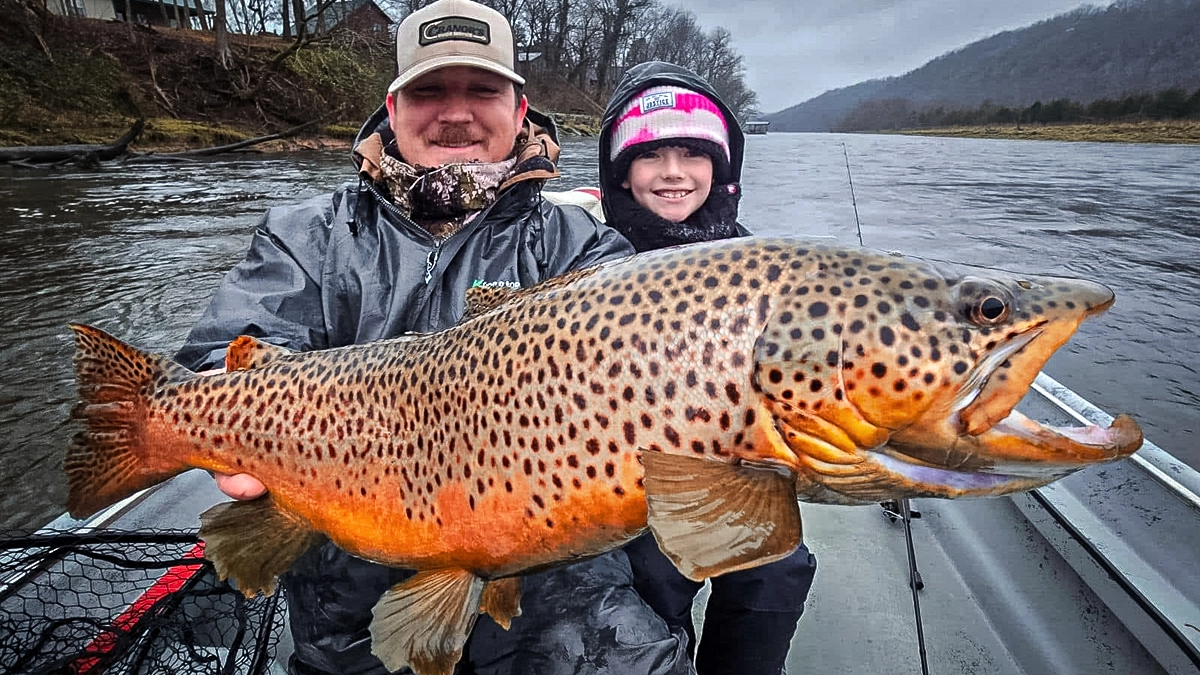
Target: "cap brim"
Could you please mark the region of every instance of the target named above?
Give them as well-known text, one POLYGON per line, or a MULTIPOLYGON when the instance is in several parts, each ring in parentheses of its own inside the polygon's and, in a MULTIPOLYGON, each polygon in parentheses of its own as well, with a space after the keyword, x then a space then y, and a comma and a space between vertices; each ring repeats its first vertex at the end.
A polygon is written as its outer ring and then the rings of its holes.
POLYGON ((445 67, 454 66, 466 66, 479 68, 502 76, 520 85, 525 85, 525 79, 513 71, 485 58, 467 55, 447 55, 430 59, 410 68, 394 80, 388 90, 389 94, 393 94, 414 80, 426 74, 445 67))

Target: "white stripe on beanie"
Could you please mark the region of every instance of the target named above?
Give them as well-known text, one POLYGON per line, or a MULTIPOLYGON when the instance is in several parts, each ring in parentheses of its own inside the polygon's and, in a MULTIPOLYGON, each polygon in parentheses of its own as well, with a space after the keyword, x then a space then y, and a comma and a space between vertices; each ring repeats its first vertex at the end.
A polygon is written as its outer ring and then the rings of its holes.
POLYGON ((710 141, 719 146, 724 152, 726 160, 730 159, 727 121, 715 103, 703 94, 679 86, 656 86, 644 90, 630 100, 617 117, 613 127, 610 160, 615 160, 622 152, 638 144, 675 138, 687 138, 710 141))

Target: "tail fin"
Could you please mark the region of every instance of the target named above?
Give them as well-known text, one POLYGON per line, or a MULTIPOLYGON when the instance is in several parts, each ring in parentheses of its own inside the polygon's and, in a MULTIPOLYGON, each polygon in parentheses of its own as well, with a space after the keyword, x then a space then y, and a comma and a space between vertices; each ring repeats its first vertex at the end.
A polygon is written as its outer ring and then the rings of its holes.
POLYGON ((144 436, 147 416, 147 396, 152 387, 191 376, 190 371, 162 357, 143 353, 99 329, 85 325, 71 324, 76 344, 74 363, 80 402, 72 414, 87 425, 75 437, 64 461, 69 490, 67 508, 72 517, 85 517, 126 497, 169 478, 187 468, 182 464, 162 461, 160 453, 155 454, 144 436))

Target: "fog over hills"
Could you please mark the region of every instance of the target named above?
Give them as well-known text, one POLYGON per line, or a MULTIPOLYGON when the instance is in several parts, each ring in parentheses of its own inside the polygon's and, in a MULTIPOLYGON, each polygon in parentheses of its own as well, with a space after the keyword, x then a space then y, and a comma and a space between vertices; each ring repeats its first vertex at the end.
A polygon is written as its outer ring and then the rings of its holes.
POLYGON ((901 100, 917 108, 940 106, 950 109, 973 109, 986 102, 1007 106, 1027 106, 1035 102, 1066 98, 1083 103, 1179 87, 1192 91, 1200 87, 1200 0, 1123 0, 1106 7, 1087 6, 1018 30, 1006 31, 945 54, 904 75, 865 82, 830 91, 790 108, 764 116, 773 131, 831 131, 858 106, 869 101, 901 100))

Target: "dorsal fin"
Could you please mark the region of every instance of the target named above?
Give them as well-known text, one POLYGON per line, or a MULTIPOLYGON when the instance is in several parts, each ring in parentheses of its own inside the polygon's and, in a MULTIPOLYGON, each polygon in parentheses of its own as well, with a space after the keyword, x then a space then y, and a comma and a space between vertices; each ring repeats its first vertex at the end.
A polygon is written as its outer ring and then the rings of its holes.
POLYGON ((521 288, 476 286, 467 289, 465 296, 467 306, 461 321, 467 321, 483 314, 501 305, 521 292, 521 288))
POLYGON ((264 342, 248 335, 241 335, 231 341, 227 349, 225 360, 225 372, 230 372, 261 367, 279 357, 293 352, 283 347, 264 342))

